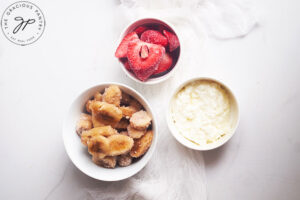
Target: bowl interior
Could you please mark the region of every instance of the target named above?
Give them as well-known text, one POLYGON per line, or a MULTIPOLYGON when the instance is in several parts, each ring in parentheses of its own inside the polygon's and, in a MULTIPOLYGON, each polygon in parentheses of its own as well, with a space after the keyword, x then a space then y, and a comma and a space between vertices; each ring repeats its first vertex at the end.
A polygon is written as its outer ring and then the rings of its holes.
POLYGON ((63 129, 63 137, 64 143, 67 153, 72 161, 81 171, 89 176, 99 180, 108 181, 115 181, 124 179, 129 177, 135 174, 143 168, 149 160, 154 151, 156 145, 157 139, 157 128, 154 116, 152 111, 149 105, 145 99, 137 92, 133 89, 121 84, 113 83, 108 83, 106 84, 102 84, 91 88, 85 91, 78 96, 72 104, 68 112, 64 122, 63 129), (154 135, 153 140, 151 146, 145 155, 135 162, 129 166, 125 167, 117 167, 114 169, 108 169, 98 166, 92 162, 91 156, 89 154, 86 147, 82 144, 75 130, 76 124, 79 119, 81 113, 84 112, 85 104, 87 100, 92 98, 92 97, 96 91, 102 91, 111 84, 114 84, 119 86, 121 90, 129 94, 135 98, 143 105, 146 110, 152 117, 152 126, 154 135))
POLYGON ((239 112, 237 100, 231 90, 225 85, 219 81, 215 80, 215 79, 203 77, 204 78, 194 78, 187 81, 181 84, 175 91, 172 95, 170 100, 169 102, 169 106, 167 112, 167 120, 168 126, 172 134, 176 139, 179 142, 185 146, 192 149, 197 150, 210 150, 219 147, 227 142, 233 135, 234 134, 238 124, 239 120, 239 112), (221 85, 228 93, 230 101, 230 114, 231 132, 223 137, 219 140, 215 142, 202 146, 196 144, 190 141, 181 135, 177 130, 173 122, 171 112, 171 103, 173 98, 181 88, 190 83, 197 80, 206 80, 213 81, 221 85))
MULTIPOLYGON (((140 83, 145 84, 155 84, 163 81, 168 79, 174 72, 178 65, 180 58, 181 47, 182 47, 181 43, 180 43, 180 47, 174 51, 174 61, 173 67, 166 73, 162 75, 156 77, 152 77, 145 81, 141 81, 135 77, 135 75, 127 70, 124 66, 122 62, 120 62, 121 66, 121 67, 126 74, 128 76, 133 80, 140 83)), ((180 39, 180 38, 174 28, 171 24, 161 20, 152 18, 147 18, 143 19, 140 19, 136 21, 131 24, 126 28, 125 29, 121 35, 118 44, 119 44, 124 37, 129 33, 133 31, 138 27, 142 25, 148 25, 153 24, 160 25, 164 26, 167 30, 172 32, 176 34, 180 42, 180 39)))

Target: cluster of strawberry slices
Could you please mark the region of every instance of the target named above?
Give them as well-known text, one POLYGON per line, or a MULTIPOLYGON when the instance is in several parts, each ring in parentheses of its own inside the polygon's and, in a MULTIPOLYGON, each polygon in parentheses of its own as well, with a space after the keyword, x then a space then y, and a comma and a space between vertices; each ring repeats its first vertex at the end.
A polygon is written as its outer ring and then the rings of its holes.
POLYGON ((160 28, 161 31, 155 30, 150 28, 146 26, 140 26, 130 33, 125 36, 119 45, 115 53, 115 56, 120 59, 123 63, 127 70, 132 71, 138 79, 142 81, 146 81, 150 76, 157 76, 163 74, 171 68, 174 64, 174 60, 171 55, 179 46, 179 40, 175 34, 164 29, 160 28))

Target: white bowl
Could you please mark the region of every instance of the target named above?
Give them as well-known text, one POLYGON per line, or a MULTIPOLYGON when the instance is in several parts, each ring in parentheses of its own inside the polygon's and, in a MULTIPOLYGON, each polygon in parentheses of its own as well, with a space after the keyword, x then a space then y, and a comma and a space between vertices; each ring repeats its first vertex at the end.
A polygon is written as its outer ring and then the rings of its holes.
POLYGON ((167 118, 167 123, 170 131, 177 141, 183 145, 191 149, 204 151, 214 149, 219 147, 226 143, 234 134, 239 122, 239 110, 237 101, 233 93, 232 92, 226 85, 219 81, 211 78, 203 77, 198 77, 196 78, 190 79, 186 81, 179 85, 175 91, 173 92, 169 101, 166 118, 167 118), (190 83, 198 80, 208 80, 213 81, 219 84, 224 87, 227 91, 229 95, 230 101, 230 115, 232 126, 233 127, 231 132, 222 138, 222 139, 212 143, 205 145, 198 145, 192 142, 181 135, 177 130, 173 122, 171 112, 171 102, 174 97, 181 88, 190 83))
POLYGON ((118 41, 117 47, 119 45, 122 40, 126 35, 134 30, 141 25, 150 24, 154 23, 155 24, 161 24, 165 26, 174 32, 177 36, 180 42, 179 53, 177 61, 173 68, 167 73, 161 76, 157 77, 149 78, 148 80, 144 81, 137 79, 135 75, 127 70, 124 66, 122 62, 120 62, 120 65, 122 69, 129 78, 139 83, 149 85, 156 84, 164 81, 171 77, 174 73, 175 71, 178 67, 180 60, 180 56, 182 49, 182 45, 181 41, 182 41, 178 31, 176 31, 173 25, 165 20, 162 20, 154 18, 143 18, 135 21, 129 24, 122 32, 118 41))
POLYGON ((70 108, 65 118, 63 125, 63 139, 65 148, 69 157, 76 167, 84 173, 89 176, 99 180, 108 181, 116 181, 120 180, 125 179, 139 172, 147 163, 150 159, 155 149, 158 137, 157 124, 155 118, 154 113, 150 107, 149 103, 142 97, 142 95, 135 90, 125 85, 119 83, 115 83, 103 83, 93 87, 89 88, 84 91, 75 99, 70 108), (121 90, 129 94, 133 97, 137 99, 144 107, 148 113, 152 116, 152 126, 154 135, 152 143, 145 155, 144 155, 138 160, 132 164, 126 167, 117 167, 113 169, 109 169, 100 167, 93 163, 91 157, 88 152, 86 146, 83 145, 75 130, 76 124, 79 119, 80 115, 84 110, 86 101, 92 97, 96 91, 102 91, 102 90, 112 84, 114 84, 119 86, 121 90))

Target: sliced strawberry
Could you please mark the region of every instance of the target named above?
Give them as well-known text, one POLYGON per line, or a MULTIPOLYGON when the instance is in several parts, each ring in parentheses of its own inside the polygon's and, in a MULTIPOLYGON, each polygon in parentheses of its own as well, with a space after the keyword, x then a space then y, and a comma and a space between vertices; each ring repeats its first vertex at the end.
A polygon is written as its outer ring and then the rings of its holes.
POLYGON ((169 32, 165 30, 163 30, 163 34, 167 37, 169 44, 169 48, 170 52, 171 52, 178 48, 180 45, 178 37, 173 33, 169 32))
POLYGON ((171 56, 167 53, 165 53, 159 65, 158 66, 157 70, 155 71, 153 75, 156 75, 162 73, 166 71, 172 66, 173 60, 171 56))
POLYGON ((146 26, 140 26, 138 27, 134 30, 138 35, 140 35, 149 28, 145 27, 146 26))
POLYGON ((119 45, 115 53, 115 56, 118 58, 126 57, 127 55, 127 53, 128 43, 133 40, 138 39, 139 39, 138 34, 137 36, 136 32, 132 32, 132 33, 127 34, 123 39, 119 45))
POLYGON ((140 40, 134 40, 130 42, 129 41, 127 55, 131 68, 139 80, 144 81, 148 79, 154 72, 157 68, 162 58, 165 53, 165 49, 163 46, 154 44, 147 43, 140 40), (141 56, 141 51, 142 47, 145 49, 143 46, 147 46, 148 50, 148 55, 144 60, 141 56))
POLYGON ((158 44, 164 46, 166 46, 168 43, 168 39, 158 31, 154 30, 148 30, 144 32, 143 33, 141 36, 141 40, 149 43, 158 44))
POLYGON ((127 59, 124 63, 125 68, 129 71, 131 71, 131 68, 128 60, 127 59))

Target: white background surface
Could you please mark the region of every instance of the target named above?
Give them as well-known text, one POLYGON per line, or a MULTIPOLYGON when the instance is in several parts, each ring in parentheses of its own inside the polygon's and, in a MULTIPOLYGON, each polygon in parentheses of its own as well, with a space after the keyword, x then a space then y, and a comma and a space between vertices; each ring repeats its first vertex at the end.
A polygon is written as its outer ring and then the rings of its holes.
MULTIPOLYGON (((172 80, 159 86, 140 86, 125 77, 113 55, 116 46, 115 42, 125 24, 119 24, 114 14, 115 7, 118 1, 105 1, 95 0, 86 2, 82 1, 38 1, 33 1, 43 10, 46 20, 46 29, 40 40, 31 45, 23 47, 12 44, 0 33, 0 120, 1 130, 0 151, 1 162, 0 169, 0 199, 94 199, 86 189, 96 191, 100 188, 105 188, 106 184, 90 178, 83 174, 71 163, 64 150, 61 133, 63 118, 71 102, 80 91, 97 83, 107 81, 117 81, 130 85, 145 95, 154 108, 157 115, 164 113, 163 107, 154 107, 160 102, 167 101, 166 97, 178 83, 172 80)), ((207 199, 273 199, 299 199, 300 189, 300 61, 300 2, 296 0, 283 1, 275 0, 253 0, 263 16, 259 26, 246 37, 227 41, 219 41, 208 39, 203 47, 198 47, 206 50, 200 55, 202 62, 197 66, 183 66, 191 75, 208 76, 220 79, 232 88, 238 98, 240 106, 240 124, 236 134, 228 144, 216 150, 197 154, 200 159, 203 155, 206 180, 207 199)), ((160 134, 171 137, 166 128, 164 117, 160 117, 161 121, 160 134)), ((0 12, 14 1, 0 1, 0 12)), ((180 74, 176 74, 174 80, 181 80, 180 74)), ((149 162, 155 162, 154 158, 149 162)))

